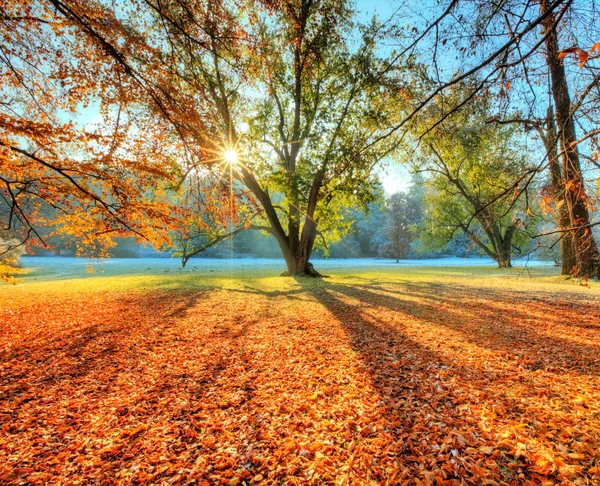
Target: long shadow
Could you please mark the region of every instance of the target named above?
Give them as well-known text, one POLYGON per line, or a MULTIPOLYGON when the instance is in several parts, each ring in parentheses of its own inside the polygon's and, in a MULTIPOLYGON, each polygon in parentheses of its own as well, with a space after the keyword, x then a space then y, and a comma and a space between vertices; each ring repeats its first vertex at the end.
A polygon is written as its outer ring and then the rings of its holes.
POLYGON ((122 362, 135 369, 142 356, 155 351, 165 337, 165 332, 180 319, 184 318, 206 292, 163 292, 142 293, 113 302, 107 315, 107 309, 97 309, 105 315, 97 318, 102 322, 88 323, 82 318, 64 325, 60 332, 50 336, 39 336, 33 340, 0 352, 0 364, 4 370, 0 380, 0 400, 14 400, 21 395, 25 395, 25 401, 32 401, 32 396, 43 397, 50 388, 69 386, 88 377, 94 377, 105 392, 109 391, 117 376, 123 372, 122 362))
MULTIPOLYGON (((518 379, 507 380, 505 376, 486 373, 475 362, 473 367, 449 356, 460 357, 460 350, 453 355, 439 352, 416 341, 407 327, 408 317, 430 324, 433 336, 437 326, 458 332, 465 341, 496 351, 500 349, 507 354, 515 356, 528 353, 529 346, 550 347, 552 352, 561 353, 560 364, 565 364, 581 355, 578 370, 597 374, 598 366, 592 353, 597 353, 598 347, 562 342, 554 343, 552 338, 531 332, 527 336, 529 341, 522 343, 518 325, 502 319, 491 323, 490 333, 503 332, 505 340, 499 343, 478 334, 472 325, 463 324, 461 313, 435 308, 435 293, 420 301, 382 293, 366 285, 352 286, 324 281, 314 282, 298 279, 299 283, 321 304, 330 311, 344 328, 371 377, 373 386, 380 396, 380 404, 388 422, 388 432, 392 435, 393 451, 415 477, 422 477, 423 470, 436 471, 443 467, 451 478, 468 479, 476 483, 483 480, 469 462, 468 450, 491 447, 495 451, 491 467, 506 482, 522 481, 517 472, 533 466, 525 456, 514 456, 506 441, 498 443, 494 432, 524 423, 551 423, 560 417, 551 410, 538 406, 540 389, 532 383, 522 384, 532 374, 528 369, 514 370, 518 379), (427 453, 437 456, 437 463, 428 463, 427 453), (485 412, 487 425, 482 422, 485 412), (509 332, 511 325, 516 332, 509 332)), ((540 392, 560 397, 561 388, 559 383, 555 388, 540 392)), ((483 302, 471 303, 486 311, 488 317, 495 315, 483 302)), ((406 290, 409 296, 424 296, 414 288, 406 290)), ((536 426, 529 430, 537 438, 536 426)), ((488 297, 494 299, 494 293, 488 289, 488 297)), ((547 440, 542 433, 537 441, 547 440)), ((443 289, 450 296, 451 289, 443 289)))
MULTIPOLYGON (((450 465, 452 460, 452 450, 461 454, 464 447, 478 447, 489 444, 493 439, 480 433, 474 440, 469 434, 473 428, 457 409, 465 399, 445 382, 458 374, 465 374, 469 371, 447 361, 410 338, 401 324, 393 326, 366 312, 364 303, 369 301, 371 306, 377 306, 379 301, 373 302, 371 293, 365 294, 363 290, 349 288, 345 286, 323 282, 307 284, 300 279, 301 284, 314 296, 316 300, 332 313, 346 331, 353 346, 371 377, 371 384, 378 394, 378 403, 387 423, 384 429, 389 436, 386 446, 388 456, 397 458, 404 469, 410 471, 410 477, 421 477, 422 470, 432 466, 427 464, 429 454, 437 455, 440 465, 450 465), (347 302, 337 290, 341 288, 354 295, 354 303, 347 302)), ((466 462, 456 466, 452 477, 460 478, 472 476, 464 467, 470 465, 466 462)))
MULTIPOLYGON (((158 423, 178 428, 179 442, 194 447, 203 426, 194 415, 201 404, 217 402, 222 391, 219 379, 224 373, 233 374, 246 362, 239 359, 244 337, 256 321, 248 319, 222 323, 216 318, 210 326, 210 309, 197 306, 207 296, 205 291, 164 290, 118 295, 105 301, 95 322, 88 319, 56 316, 50 329, 54 335, 37 336, 0 354, 0 419, 5 437, 16 444, 11 459, 14 470, 29 465, 39 471, 45 471, 49 453, 37 447, 30 455, 27 450, 39 443, 52 443, 52 457, 60 453, 71 462, 79 449, 72 444, 83 437, 89 444, 85 454, 103 458, 105 468, 118 471, 133 464, 137 456, 127 451, 141 432, 129 435, 129 431, 141 424, 158 423), (113 437, 116 448, 102 452, 102 436, 113 437), (97 419, 106 425, 100 433, 94 429, 97 419), (199 359, 192 367, 185 366, 195 359, 199 359)), ((90 478, 89 467, 82 463, 69 463, 69 469, 74 476, 90 478)), ((251 399, 252 386, 243 382, 239 395, 240 404, 251 399)), ((15 475, 15 483, 26 484, 26 480, 15 475)), ((8 462, 0 468, 10 467, 8 462)))
MULTIPOLYGON (((572 326, 584 316, 600 320, 600 309, 596 304, 580 303, 575 306, 556 302, 556 294, 544 295, 536 291, 534 302, 529 293, 523 293, 521 303, 514 294, 509 298, 504 293, 490 289, 478 290, 475 296, 468 289, 454 285, 416 285, 411 283, 397 289, 397 295, 390 295, 390 287, 351 286, 340 284, 328 284, 326 288, 367 304, 380 306, 401 314, 420 317, 435 326, 445 327, 463 335, 464 339, 481 347, 506 353, 516 359, 524 360, 532 370, 550 368, 556 373, 600 374, 600 364, 596 358, 600 348, 600 333, 596 334, 599 340, 586 344, 548 334, 543 329, 553 330, 548 324, 572 326), (544 314, 544 322, 526 311, 527 307, 544 314)), ((593 333, 596 325, 580 325, 593 333)))
MULTIPOLYGON (((496 310, 500 305, 509 310, 508 315, 521 319, 531 319, 532 311, 542 311, 546 322, 585 329, 600 329, 600 301, 582 301, 580 293, 562 291, 558 292, 517 290, 505 291, 482 287, 477 290, 477 297, 489 300, 490 309, 496 310), (586 318, 587 322, 580 322, 581 318, 586 318), (521 308, 515 307, 521 304, 521 308)), ((469 301, 472 297, 473 288, 458 284, 450 285, 426 282, 408 282, 401 282, 409 291, 411 295, 421 297, 437 303, 447 303, 451 305, 471 307, 469 301)), ((379 288, 384 290, 384 286, 379 288)))

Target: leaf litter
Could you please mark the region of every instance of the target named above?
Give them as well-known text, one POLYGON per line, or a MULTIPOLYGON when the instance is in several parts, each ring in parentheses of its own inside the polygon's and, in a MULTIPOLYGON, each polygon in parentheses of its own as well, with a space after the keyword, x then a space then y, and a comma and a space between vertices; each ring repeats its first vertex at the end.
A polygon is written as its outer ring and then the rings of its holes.
POLYGON ((351 281, 339 278, 325 281, 282 280, 281 290, 271 291, 258 284, 208 289, 185 287, 166 290, 34 290, 16 287, 0 294, 1 351, 0 404, 0 482, 4 484, 293 484, 372 485, 397 484, 436 485, 598 484, 600 480, 600 311, 595 293, 519 290, 517 285, 499 288, 468 278, 462 281, 381 279, 351 281))

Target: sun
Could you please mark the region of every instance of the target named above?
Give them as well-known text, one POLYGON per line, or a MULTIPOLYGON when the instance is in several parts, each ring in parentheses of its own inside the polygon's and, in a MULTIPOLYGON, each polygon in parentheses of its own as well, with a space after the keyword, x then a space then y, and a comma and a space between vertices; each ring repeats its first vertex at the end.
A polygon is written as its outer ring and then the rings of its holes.
POLYGON ((224 159, 228 162, 232 164, 233 164, 237 163, 238 159, 238 155, 236 151, 232 149, 231 149, 224 151, 224 159))

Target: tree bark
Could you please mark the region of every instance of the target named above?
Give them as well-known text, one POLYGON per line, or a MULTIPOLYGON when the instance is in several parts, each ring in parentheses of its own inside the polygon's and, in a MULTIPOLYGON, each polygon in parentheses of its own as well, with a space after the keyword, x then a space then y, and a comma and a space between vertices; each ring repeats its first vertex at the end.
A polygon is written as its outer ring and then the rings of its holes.
MULTIPOLYGON (((556 111, 556 122, 561 151, 562 167, 562 184, 566 203, 569 214, 569 220, 575 253, 575 268, 570 272, 583 277, 599 276, 600 255, 590 227, 590 219, 587 205, 588 199, 585 191, 577 144, 577 138, 570 96, 564 65, 559 57, 558 37, 555 24, 556 19, 555 15, 550 15, 543 22, 545 38, 546 54, 546 62, 550 71, 551 89, 556 111)), ((549 7, 548 0, 540 0, 541 11, 545 12, 549 7)))
POLYGON ((501 236, 499 228, 498 231, 500 238, 497 244, 498 251, 497 252, 497 261, 500 268, 511 268, 512 266, 511 258, 512 240, 515 232, 519 223, 519 220, 506 229, 504 236, 501 236))
POLYGON ((568 205, 565 199, 565 193, 562 181, 562 174, 557 147, 558 139, 555 118, 552 108, 549 106, 546 121, 546 133, 540 128, 540 134, 544 143, 547 154, 550 174, 551 178, 551 194, 556 204, 557 211, 556 222, 558 228, 560 232, 561 272, 562 275, 570 275, 575 269, 577 265, 576 255, 573 238, 573 234, 569 230, 570 226, 570 218, 568 205))

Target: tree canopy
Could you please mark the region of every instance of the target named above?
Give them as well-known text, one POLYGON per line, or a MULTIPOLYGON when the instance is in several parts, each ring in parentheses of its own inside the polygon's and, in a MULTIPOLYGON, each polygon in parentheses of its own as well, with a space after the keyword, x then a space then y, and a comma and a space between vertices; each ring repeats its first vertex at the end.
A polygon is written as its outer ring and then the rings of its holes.
MULTIPOLYGON (((508 228, 515 220, 519 197, 540 191, 539 177, 549 167, 551 186, 545 193, 553 202, 539 206, 556 211, 556 233, 562 240, 563 272, 589 276, 598 274, 598 250, 592 234, 594 202, 581 160, 597 165, 595 120, 597 116, 595 21, 577 36, 578 21, 598 13, 572 0, 568 2, 442 2, 405 28, 401 19, 410 12, 402 4, 392 18, 360 22, 351 3, 328 0, 292 0, 254 2, 178 0, 131 0, 122 4, 99 0, 3 1, 0 61, 3 100, 0 109, 1 209, 5 228, 20 243, 43 245, 49 235, 76 235, 82 251, 105 254, 114 236, 132 234, 157 246, 172 246, 174 235, 187 245, 183 255, 195 254, 208 244, 252 227, 273 235, 286 262, 288 274, 318 274, 309 262, 314 246, 340 237, 349 227, 342 215, 349 206, 367 207, 374 197, 375 167, 389 157, 409 164, 397 147, 413 143, 421 155, 422 170, 445 164, 446 182, 432 181, 445 199, 455 191, 462 193, 459 211, 480 225, 508 228), (536 163, 526 167, 513 156, 534 128, 539 134, 536 163), (476 124, 470 118, 483 102, 487 106, 476 124), (498 147, 511 155, 502 162, 498 147), (493 209, 506 200, 510 209, 493 209), (466 188, 477 177, 479 186, 466 188), (464 33, 452 33, 457 25, 464 33)), ((486 235, 496 254, 501 243, 486 235)))

